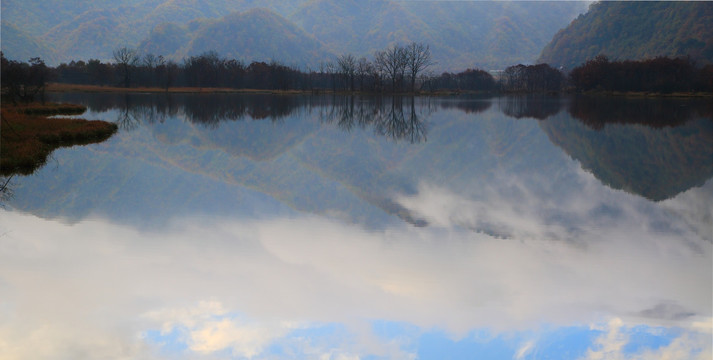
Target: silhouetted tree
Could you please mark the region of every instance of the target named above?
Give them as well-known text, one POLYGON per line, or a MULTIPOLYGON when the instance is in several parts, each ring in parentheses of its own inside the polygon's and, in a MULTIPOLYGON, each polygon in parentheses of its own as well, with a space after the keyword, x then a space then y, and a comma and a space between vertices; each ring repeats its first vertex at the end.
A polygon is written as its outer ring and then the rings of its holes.
POLYGON ((393 45, 385 50, 377 52, 374 57, 375 64, 378 70, 386 75, 391 81, 391 91, 393 92, 397 91, 397 83, 403 82, 403 77, 408 65, 408 51, 403 47, 399 45, 393 45))
POLYGON ((103 63, 97 59, 90 59, 86 64, 86 72, 88 76, 87 82, 92 84, 99 85, 107 85, 111 83, 114 76, 114 71, 113 67, 108 64, 103 63))
POLYGON ((357 70, 357 62, 355 57, 350 54, 345 55, 338 56, 337 62, 339 69, 339 71, 344 79, 345 83, 345 87, 354 92, 354 80, 357 70))
POLYGON ((136 50, 126 47, 122 47, 113 51, 113 57, 119 67, 121 72, 123 76, 123 83, 126 88, 130 87, 131 79, 131 68, 136 65, 139 59, 136 50))
POLYGON ((145 83, 149 86, 154 86, 156 82, 156 69, 159 65, 159 61, 163 61, 163 57, 158 57, 154 54, 148 53, 143 56, 142 60, 143 70, 146 76, 145 83))
POLYGON ((337 67, 332 61, 327 61, 329 62, 324 63, 324 70, 331 80, 331 86, 333 91, 337 90, 336 89, 336 85, 337 67))
POLYGON ((41 58, 37 57, 30 59, 29 77, 28 82, 29 87, 31 87, 34 94, 39 94, 43 104, 45 101, 45 91, 46 83, 49 79, 50 75, 49 69, 41 58))
POLYGON ((574 69, 570 72, 570 83, 578 91, 598 90, 603 91, 648 91, 666 93, 677 91, 705 91, 700 79, 705 78, 705 68, 697 70, 691 60, 687 58, 678 58, 674 59, 662 57, 638 61, 617 61, 611 62, 604 56, 599 56, 574 69))
POLYGON ((553 68, 546 64, 530 65, 525 65, 520 64, 506 68, 501 78, 501 86, 504 91, 515 92, 553 92, 560 91, 564 84, 564 75, 558 70, 553 68))
POLYGON ((494 77, 484 70, 476 69, 469 69, 456 74, 445 72, 437 77, 432 77, 425 81, 424 88, 432 91, 441 90, 454 90, 477 91, 492 91, 496 89, 494 77))
POLYGON ((167 90, 175 84, 176 79, 180 72, 180 67, 175 62, 171 61, 167 61, 167 62, 160 64, 156 67, 156 72, 157 80, 160 86, 167 90))
POLYGON ((431 58, 430 47, 421 43, 413 42, 405 48, 407 58, 406 61, 408 70, 410 74, 411 87, 411 91, 415 92, 415 83, 419 74, 423 72, 434 63, 431 58))
POLYGON ((51 70, 45 64, 43 60, 37 57, 30 59, 30 63, 25 63, 6 59, 0 51, 1 64, 0 65, 0 80, 3 96, 14 103, 18 101, 27 102, 34 101, 38 93, 42 98, 44 102, 44 92, 46 84, 52 75, 51 70))
POLYGON ((374 71, 374 67, 371 62, 368 61, 365 57, 361 57, 357 62, 356 67, 356 75, 359 80, 359 87, 361 91, 365 91, 365 90, 368 85, 371 75, 374 71))
POLYGON ((184 73, 189 86, 204 87, 214 87, 218 86, 218 81, 221 73, 222 61, 216 52, 210 51, 197 56, 193 56, 184 60, 184 73))

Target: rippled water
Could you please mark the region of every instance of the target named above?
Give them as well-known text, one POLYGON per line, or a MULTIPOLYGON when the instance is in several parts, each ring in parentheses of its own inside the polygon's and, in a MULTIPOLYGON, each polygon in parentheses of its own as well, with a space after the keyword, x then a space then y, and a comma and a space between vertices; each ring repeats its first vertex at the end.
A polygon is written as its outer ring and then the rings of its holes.
POLYGON ((54 100, 85 104, 90 109, 83 117, 118 122, 121 131, 104 143, 60 149, 33 176, 11 178, 12 197, 4 200, 0 216, 0 352, 11 358, 419 358, 558 359, 675 357, 710 359, 712 343, 713 114, 709 101, 542 97, 470 97, 418 98, 248 95, 54 94, 54 100))

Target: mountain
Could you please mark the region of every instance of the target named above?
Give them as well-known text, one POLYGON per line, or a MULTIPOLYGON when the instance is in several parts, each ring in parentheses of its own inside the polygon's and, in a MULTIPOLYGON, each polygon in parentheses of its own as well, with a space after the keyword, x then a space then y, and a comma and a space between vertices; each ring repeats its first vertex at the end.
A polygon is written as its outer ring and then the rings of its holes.
POLYGON ((9 22, 2 22, 0 33, 2 33, 2 49, 3 53, 13 54, 13 58, 22 61, 27 61, 31 58, 40 57, 48 63, 54 63, 58 57, 55 52, 43 42, 23 31, 13 24, 9 22))
MULTIPOLYGON (((2 11, 2 20, 3 24, 7 21, 11 22, 28 34, 35 37, 39 38, 46 34, 50 29, 63 23, 70 21, 81 14, 95 10, 102 9, 108 10, 124 6, 134 5, 139 3, 143 0, 54 0, 38 1, 16 0, 3 0, 1 5, 2 11)), ((3 33, 3 39, 7 35, 3 33)))
POLYGON ((340 1, 312 0, 303 6, 289 18, 318 39, 337 54, 352 53, 358 56, 367 56, 394 43, 421 42, 430 44, 437 70, 454 70, 474 67, 496 69, 523 62, 530 64, 554 33, 587 8, 584 2, 510 2, 488 1, 414 1, 344 0, 340 1))
MULTIPOLYGON (((326 51, 332 56, 348 53, 358 56, 372 56, 373 52, 393 44, 414 41, 430 44, 436 64, 431 70, 461 70, 468 67, 500 68, 517 63, 531 63, 557 30, 565 26, 575 17, 586 10, 586 2, 415 1, 355 0, 266 0, 126 0, 106 1, 70 0, 64 1, 8 0, 2 2, 2 22, 15 25, 21 32, 3 32, 3 44, 49 44, 56 56, 47 64, 95 58, 105 61, 111 61, 113 50, 123 46, 136 47, 179 61, 185 56, 204 49, 216 51, 219 55, 227 57, 233 54, 244 60, 253 55, 291 64, 317 56, 323 61, 326 51), (259 15, 264 24, 249 19, 235 13, 259 15), (261 43, 254 35, 247 36, 247 29, 261 36, 271 35, 261 43), (293 56, 297 46, 306 46, 297 57, 293 56), (261 7, 264 12, 250 13, 261 7), (288 46, 293 39, 297 41, 293 46, 288 46)), ((3 46, 5 57, 22 60, 28 52, 45 54, 29 46, 21 49, 3 46)))
POLYGON ((241 12, 235 12, 215 20, 196 20, 183 27, 176 24, 164 24, 155 28, 149 37, 140 44, 139 48, 142 53, 169 54, 174 60, 211 51, 216 51, 223 57, 242 60, 246 62, 276 60, 288 63, 313 64, 328 56, 328 52, 318 41, 289 21, 277 14, 266 9, 259 8, 241 12))
POLYGON ((8 0, 2 2, 2 22, 4 31, 7 23, 12 24, 21 31, 3 32, 3 51, 7 58, 26 61, 25 53, 31 53, 35 56, 43 56, 43 52, 36 51, 31 44, 50 44, 56 55, 46 63, 52 65, 73 60, 87 60, 93 58, 108 61, 112 59, 112 51, 122 46, 137 47, 142 40, 146 39, 155 27, 172 21, 184 25, 199 18, 203 20, 220 18, 236 11, 245 11, 260 6, 286 16, 305 0, 288 1, 274 0, 265 1, 247 0, 127 0, 70 0, 28 1, 8 0), (23 48, 6 47, 5 44, 29 44, 23 48))
POLYGON ((603 1, 591 5, 589 11, 576 19, 567 27, 556 34, 552 40, 543 50, 538 61, 571 69, 600 54, 607 55, 611 60, 642 59, 663 56, 675 57, 689 56, 700 64, 713 63, 713 2, 672 2, 603 1))

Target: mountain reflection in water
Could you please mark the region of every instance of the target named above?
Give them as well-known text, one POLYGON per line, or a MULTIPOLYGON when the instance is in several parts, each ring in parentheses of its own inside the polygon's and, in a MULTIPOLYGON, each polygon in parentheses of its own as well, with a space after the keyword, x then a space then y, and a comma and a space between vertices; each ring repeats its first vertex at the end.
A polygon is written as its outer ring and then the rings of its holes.
POLYGON ((0 214, 0 258, 0 352, 29 358, 27 348, 50 357, 70 357, 78 352, 106 357, 165 358, 222 357, 245 358, 455 358, 459 354, 492 354, 496 360, 533 357, 590 358, 681 355, 689 359, 711 354, 712 234, 711 119, 705 103, 692 100, 672 101, 679 110, 641 110, 641 103, 616 100, 609 110, 601 101, 540 96, 504 97, 379 97, 242 95, 54 94, 52 99, 88 105, 86 117, 117 121, 123 129, 106 143, 58 150, 53 163, 12 181, 14 194, 0 214), (674 114, 670 126, 646 127, 646 113, 674 114))
POLYGON ((657 201, 668 199, 690 188, 703 185, 713 175, 713 107, 708 99, 640 99, 585 97, 575 97, 568 105, 568 114, 579 121, 574 123, 569 116, 555 116, 540 124, 551 141, 580 163, 583 168, 595 175, 602 183, 615 189, 621 189, 657 201))

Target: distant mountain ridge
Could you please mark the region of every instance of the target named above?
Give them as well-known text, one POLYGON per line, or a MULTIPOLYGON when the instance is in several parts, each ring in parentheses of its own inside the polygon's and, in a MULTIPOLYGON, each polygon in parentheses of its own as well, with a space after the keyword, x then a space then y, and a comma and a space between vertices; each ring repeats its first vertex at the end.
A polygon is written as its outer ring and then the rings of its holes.
POLYGON ((243 12, 235 12, 215 20, 197 20, 184 27, 173 24, 163 24, 156 27, 149 37, 140 44, 139 48, 142 53, 168 54, 174 58, 181 58, 197 55, 211 51, 218 51, 221 56, 246 61, 280 61, 290 63, 285 59, 297 59, 305 63, 316 64, 321 59, 327 57, 329 53, 319 42, 294 24, 272 11, 262 8, 256 8, 243 12))
POLYGON ((34 57, 41 57, 45 62, 52 63, 56 62, 57 58, 57 54, 46 44, 42 41, 22 30, 13 24, 7 21, 3 21, 0 32, 3 38, 2 47, 3 53, 9 48, 12 55, 16 58, 27 60, 34 57))
POLYGON ((559 31, 548 45, 544 47, 538 61, 571 69, 598 55, 605 55, 614 60, 637 60, 662 56, 676 57, 688 56, 700 64, 713 63, 713 2, 681 1, 650 2, 628 1, 603 1, 592 4, 588 12, 574 20, 568 27, 559 31))
POLYGON ((460 70, 468 67, 499 68, 518 63, 532 63, 541 49, 557 30, 565 26, 586 8, 586 2, 472 2, 357 0, 267 0, 119 0, 113 1, 61 0, 7 0, 2 2, 3 24, 12 24, 22 32, 3 32, 2 47, 6 57, 24 61, 27 53, 53 54, 48 64, 95 58, 104 61, 111 60, 113 50, 123 46, 133 47, 179 61, 202 50, 215 50, 219 55, 252 61, 270 59, 290 64, 308 64, 318 66, 314 59, 326 60, 345 53, 366 56, 393 43, 422 42, 430 45, 437 65, 434 70, 460 70), (246 14, 258 15, 265 23, 255 22, 246 14), (24 44, 46 44, 36 50, 24 44), (265 42, 259 42, 256 35, 265 36, 270 33, 265 42), (250 13, 257 8, 263 8, 262 12, 250 13))

